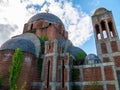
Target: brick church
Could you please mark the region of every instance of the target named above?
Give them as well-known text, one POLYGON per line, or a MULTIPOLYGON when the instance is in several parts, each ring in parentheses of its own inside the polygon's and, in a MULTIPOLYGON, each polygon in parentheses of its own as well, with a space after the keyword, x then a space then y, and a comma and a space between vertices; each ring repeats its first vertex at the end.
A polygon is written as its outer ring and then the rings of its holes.
POLYGON ((120 42, 112 14, 112 12, 104 8, 97 8, 92 17, 92 22, 93 24, 95 41, 96 43, 97 55, 93 54, 86 54, 85 51, 73 45, 71 41, 68 38, 68 33, 65 29, 64 25, 60 19, 56 16, 52 14, 47 12, 45 13, 39 13, 30 18, 28 22, 24 25, 23 33, 19 35, 13 37, 4 43, 0 48, 0 76, 5 75, 4 82, 5 86, 4 87, 0 87, 0 90, 9 90, 9 68, 11 65, 12 61, 12 57, 14 53, 17 48, 20 48, 23 54, 24 60, 23 66, 19 79, 19 85, 21 86, 23 82, 27 82, 26 89, 27 90, 119 90, 120 80, 120 42), (79 57, 83 57, 82 59, 78 58, 78 57, 79 52, 80 53, 84 54, 84 58, 83 56, 79 56, 79 57))

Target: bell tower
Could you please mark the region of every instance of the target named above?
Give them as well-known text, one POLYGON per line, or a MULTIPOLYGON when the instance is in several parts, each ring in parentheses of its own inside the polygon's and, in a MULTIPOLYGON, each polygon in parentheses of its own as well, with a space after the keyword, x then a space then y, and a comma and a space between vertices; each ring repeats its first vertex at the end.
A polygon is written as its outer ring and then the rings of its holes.
POLYGON ((120 42, 118 34, 116 28, 113 17, 112 12, 104 8, 98 8, 94 13, 92 17, 92 21, 94 30, 95 41, 96 43, 97 53, 99 57, 103 62, 107 62, 114 61, 116 66, 118 66, 116 67, 120 66, 120 42))

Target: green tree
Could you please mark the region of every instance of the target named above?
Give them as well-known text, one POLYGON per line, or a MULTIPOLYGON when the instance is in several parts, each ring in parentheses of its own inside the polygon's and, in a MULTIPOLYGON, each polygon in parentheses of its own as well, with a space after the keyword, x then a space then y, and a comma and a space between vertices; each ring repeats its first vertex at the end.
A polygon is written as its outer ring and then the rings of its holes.
POLYGON ((77 52, 75 56, 76 60, 75 59, 75 63, 79 65, 80 64, 82 64, 86 56, 86 53, 84 52, 77 52))
POLYGON ((0 77, 0 87, 3 87, 4 86, 3 79, 4 78, 0 77))
POLYGON ((10 90, 18 90, 17 87, 18 87, 18 83, 17 85, 18 81, 23 65, 23 54, 19 48, 18 47, 15 51, 15 52, 12 58, 12 65, 9 70, 10 74, 9 80, 10 86, 10 90))
POLYGON ((48 37, 45 35, 40 35, 39 38, 44 41, 48 41, 48 37))

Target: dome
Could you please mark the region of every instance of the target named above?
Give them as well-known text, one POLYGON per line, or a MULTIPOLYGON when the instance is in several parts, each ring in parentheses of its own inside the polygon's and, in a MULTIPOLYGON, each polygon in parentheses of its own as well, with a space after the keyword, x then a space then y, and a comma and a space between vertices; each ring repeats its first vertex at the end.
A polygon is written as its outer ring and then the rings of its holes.
POLYGON ((99 15, 104 13, 108 11, 107 9, 103 8, 100 8, 96 9, 93 15, 99 15))
POLYGON ((73 56, 75 57, 76 60, 76 55, 78 52, 82 52, 86 54, 83 50, 77 47, 73 46, 69 46, 67 50, 67 52, 68 52, 73 56))
POLYGON ((40 19, 42 19, 51 23, 58 23, 62 24, 63 29, 65 29, 64 26, 63 22, 59 19, 60 18, 52 14, 48 13, 39 13, 35 15, 29 19, 28 23, 30 23, 36 21, 40 19))
MULTIPOLYGON (((41 48, 40 50, 41 46, 40 48, 41 44, 40 41, 36 35, 32 33, 26 33, 16 36, 15 37, 20 37, 21 38, 30 40, 34 43, 37 57, 39 57, 39 55, 41 48)), ((13 37, 13 38, 14 38, 14 37, 13 37)))
POLYGON ((34 54, 35 55, 36 55, 35 51, 35 47, 33 43, 32 42, 32 41, 26 39, 20 38, 13 38, 7 41, 1 46, 0 50, 8 50, 6 49, 12 50, 16 50, 18 48, 22 49, 20 50, 22 51, 34 54))
POLYGON ((101 61, 98 56, 97 56, 94 54, 90 54, 86 56, 85 60, 85 64, 94 64, 102 62, 101 61))

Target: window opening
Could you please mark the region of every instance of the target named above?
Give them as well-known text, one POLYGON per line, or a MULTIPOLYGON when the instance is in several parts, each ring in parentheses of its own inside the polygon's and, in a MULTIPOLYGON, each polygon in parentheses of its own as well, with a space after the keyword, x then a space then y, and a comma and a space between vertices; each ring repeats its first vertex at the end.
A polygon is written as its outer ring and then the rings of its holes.
POLYGON ((64 88, 64 70, 65 66, 64 65, 64 60, 62 60, 62 88, 64 88))
POLYGON ((98 25, 95 25, 95 28, 98 40, 99 39, 101 39, 101 37, 99 27, 98 25))
POLYGON ((102 20, 100 24, 101 24, 102 31, 103 33, 103 37, 106 38, 107 38, 106 27, 105 26, 105 22, 103 21, 102 20))
POLYGON ((108 22, 109 29, 110 31, 110 35, 111 37, 115 36, 115 32, 114 31, 112 22, 108 22))
POLYGON ((49 77, 50 65, 50 59, 48 62, 48 66, 47 77, 47 89, 49 86, 49 77))
POLYGON ((34 29, 33 28, 33 24, 31 24, 30 30, 34 29))

